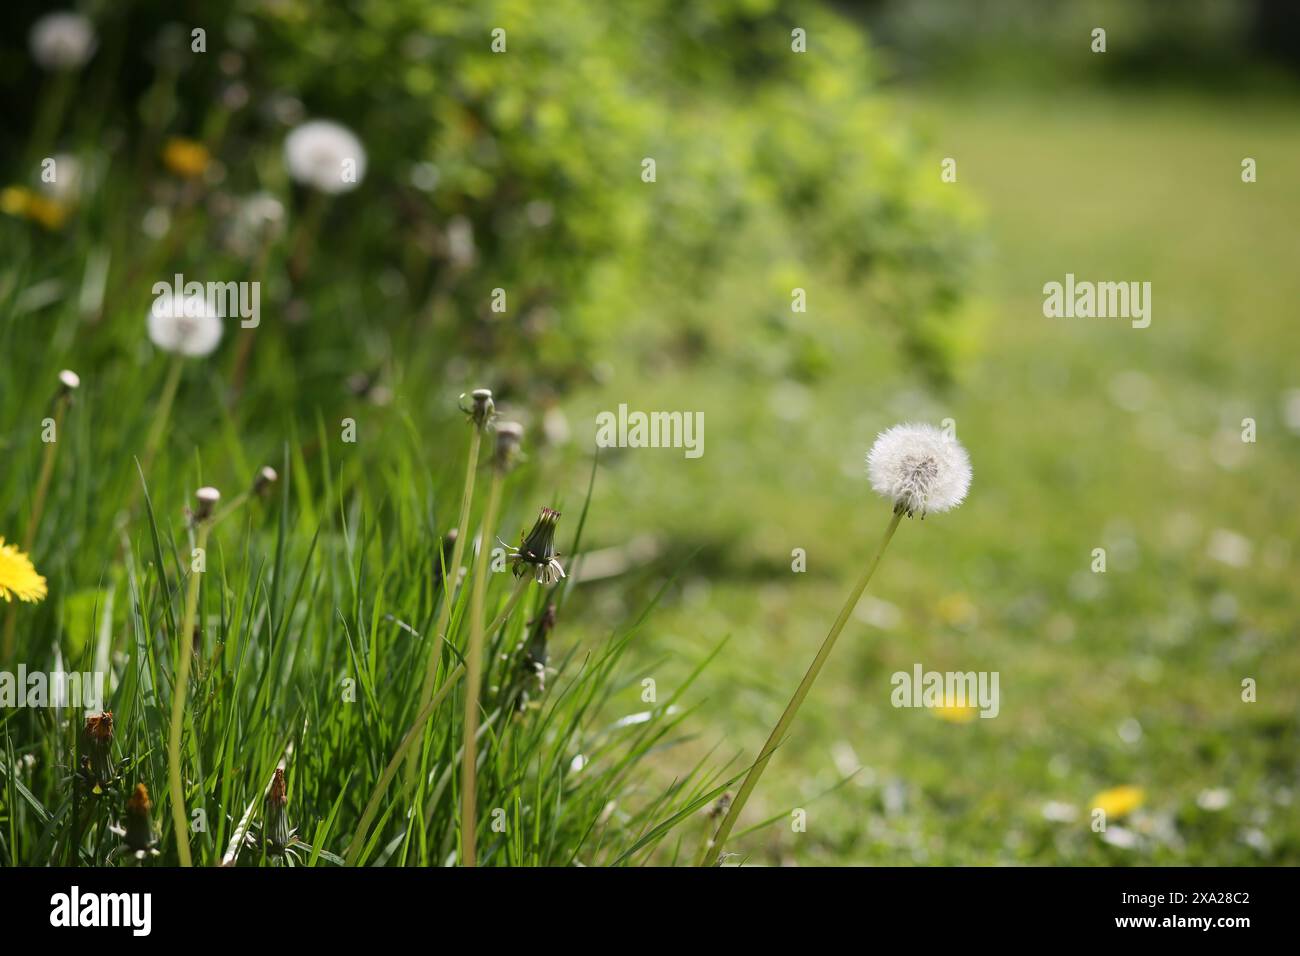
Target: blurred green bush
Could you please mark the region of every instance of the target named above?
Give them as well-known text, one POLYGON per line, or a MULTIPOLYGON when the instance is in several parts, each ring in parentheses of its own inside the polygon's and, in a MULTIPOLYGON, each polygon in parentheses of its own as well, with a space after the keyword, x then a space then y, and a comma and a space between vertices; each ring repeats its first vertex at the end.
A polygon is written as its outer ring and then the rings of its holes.
MULTIPOLYGON (((769 254, 835 264, 844 280, 896 326, 902 347, 935 379, 950 372, 953 316, 970 248, 964 217, 940 188, 938 169, 917 167, 917 145, 897 126, 876 89, 876 62, 860 27, 824 6, 787 0, 727 0, 696 6, 659 0, 614 4, 577 0, 500 0, 431 4, 421 0, 255 0, 184 4, 144 0, 92 8, 101 42, 56 144, 61 150, 95 149, 107 154, 115 206, 91 224, 81 252, 103 242, 124 244, 149 202, 158 202, 158 145, 166 135, 182 135, 208 142, 224 167, 207 201, 265 190, 290 198, 279 155, 285 132, 301 118, 331 117, 357 130, 369 153, 369 172, 360 189, 330 202, 308 276, 299 283, 279 281, 273 256, 262 296, 270 334, 289 337, 278 360, 314 349, 374 370, 395 356, 435 354, 463 380, 465 362, 490 371, 500 394, 546 398, 600 374, 596 357, 634 323, 707 332, 710 317, 696 305, 723 268, 766 273, 769 254), (275 318, 312 318, 310 338, 275 318), (191 29, 206 29, 207 53, 191 52, 191 29), (806 31, 808 53, 791 52, 795 28, 806 31), (489 307, 495 288, 507 290, 506 312, 489 307), (492 52, 493 29, 505 29, 506 53, 492 52), (656 182, 642 181, 643 159, 656 161, 656 182), (741 240, 756 233, 773 238, 768 249, 741 240)), ((13 133, 3 146, 10 182, 31 178, 32 158, 24 147, 48 78, 29 62, 22 4, 1 49, 13 133)), ((215 247, 216 215, 208 228, 178 248, 162 274, 184 267, 220 278, 232 270, 215 247)), ((339 359, 299 364, 300 390, 317 374, 339 376, 339 359)), ((135 280, 139 304, 155 269, 137 276, 119 254, 113 274, 135 280)), ((306 204, 295 195, 289 219, 306 204)))

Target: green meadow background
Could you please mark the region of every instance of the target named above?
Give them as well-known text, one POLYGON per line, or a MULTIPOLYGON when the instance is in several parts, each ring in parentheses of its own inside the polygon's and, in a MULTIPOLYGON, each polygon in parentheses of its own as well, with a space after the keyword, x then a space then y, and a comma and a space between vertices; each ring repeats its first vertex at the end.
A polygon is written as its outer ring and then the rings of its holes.
MULTIPOLYGON (((213 813, 238 817, 291 737, 303 763, 290 769, 290 810, 305 836, 340 854, 406 722, 422 656, 382 623, 388 614, 420 626, 435 606, 427 575, 456 510, 468 435, 456 396, 484 384, 529 432, 497 535, 513 544, 543 503, 559 507, 571 581, 551 644, 554 659, 620 650, 618 674, 555 705, 560 737, 538 723, 481 786, 536 832, 489 863, 689 862, 717 822, 707 809, 760 748, 890 517, 866 481, 864 456, 877 432, 900 421, 952 422, 974 465, 970 499, 953 513, 905 522, 730 842, 731 862, 792 865, 1269 865, 1300 863, 1300 667, 1296 609, 1300 387, 1296 369, 1300 187, 1297 58, 1271 4, 1196 3, 1174 18, 1159 3, 974 4, 638 3, 617 14, 594 3, 351 4, 325 11, 289 0, 165 10, 157 3, 94 6, 102 44, 48 144, 33 142, 51 94, 17 32, 5 42, 4 182, 31 182, 34 159, 52 147, 96 157, 99 186, 57 233, 13 215, 0 222, 0 535, 13 542, 26 518, 42 448, 34 439, 61 367, 83 376, 34 561, 51 583, 46 602, 21 609, 19 656, 33 666, 88 659, 109 631, 114 666, 135 668, 146 637, 165 687, 167 586, 154 536, 183 545, 182 506, 202 481, 236 489, 265 461, 286 472, 280 491, 222 536, 227 599, 248 605, 207 725, 221 742, 195 746, 213 813), (213 359, 190 363, 148 494, 157 521, 140 517, 126 533, 136 558, 123 562, 113 517, 140 482, 134 466, 168 362, 143 336, 150 283, 178 271, 203 279, 261 278, 263 319, 237 393, 234 326, 213 359), (292 245, 313 200, 287 182, 279 160, 285 100, 356 128, 371 155, 365 183, 324 206, 305 274, 291 276, 292 245), (687 460, 680 449, 602 449, 592 472, 596 415, 619 407, 704 413, 704 457, 687 460), (997 718, 890 707, 891 674, 924 669, 1000 673, 997 718), (1065 278, 1152 283, 1152 323, 1043 317, 1043 286, 1065 278), (289 212, 287 234, 253 263, 221 245, 224 203, 258 188, 279 195, 289 212), (222 175, 179 184, 157 158, 172 134, 208 142, 222 175), (164 24, 209 23, 209 61, 167 63, 164 24), (366 671, 366 717, 340 715, 336 680, 366 671), (607 746, 622 755, 593 792, 577 779, 582 759, 607 746), (1095 832, 1090 812, 1119 786, 1142 791, 1095 832), (157 207, 171 211, 169 238, 145 240, 139 222, 157 207), (86 306, 87 264, 108 261, 106 292, 86 306), (286 628, 264 641, 255 620, 260 600, 286 628), (232 82, 246 87, 248 108, 214 107, 232 82), (663 727, 620 750, 620 728, 663 727), (362 440, 343 445, 337 421, 356 418, 362 440), (508 27, 508 53, 488 51, 493 26, 508 27), (1093 27, 1108 28, 1107 53, 1089 51, 1093 27), (790 53, 791 29, 807 31, 807 53, 790 53), (502 316, 487 305, 499 286, 512 304, 502 316), (940 181, 943 159, 956 159, 957 182, 940 181), (642 158, 656 158, 656 182, 641 180, 642 158), (216 53, 239 48, 238 71, 216 53)), ((47 820, 63 798, 69 730, 46 715, 0 714, 9 771, 0 783, 0 863, 43 863, 58 845, 47 820)), ((454 858, 455 780, 428 795, 427 830, 407 835, 393 806, 370 862, 444 863, 454 858)), ((122 735, 162 804, 158 714, 137 701, 122 735)), ((455 722, 433 731, 439 756, 455 751, 455 722)), ((228 628, 228 606, 210 585, 207 612, 228 628)))

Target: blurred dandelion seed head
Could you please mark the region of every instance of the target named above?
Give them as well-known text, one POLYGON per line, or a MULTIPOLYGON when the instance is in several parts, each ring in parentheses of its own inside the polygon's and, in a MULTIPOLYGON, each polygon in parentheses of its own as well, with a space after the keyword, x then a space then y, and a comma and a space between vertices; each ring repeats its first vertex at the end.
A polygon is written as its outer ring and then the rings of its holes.
POLYGON ((29 33, 29 45, 33 58, 44 69, 55 71, 77 70, 90 59, 97 47, 97 38, 91 21, 82 15, 70 12, 55 12, 40 18, 33 25, 29 33))
POLYGON ((153 344, 164 351, 192 357, 205 357, 215 350, 222 338, 222 323, 214 310, 209 309, 205 295, 186 296, 180 303, 172 303, 172 308, 152 308, 149 313, 147 323, 148 334, 153 344))
POLYGON ((367 161, 366 151, 358 137, 347 127, 329 120, 311 120, 294 128, 285 140, 285 161, 290 176, 296 181, 328 194, 337 194, 354 190, 364 178, 367 161), (349 163, 352 176, 345 175, 349 168, 349 163))

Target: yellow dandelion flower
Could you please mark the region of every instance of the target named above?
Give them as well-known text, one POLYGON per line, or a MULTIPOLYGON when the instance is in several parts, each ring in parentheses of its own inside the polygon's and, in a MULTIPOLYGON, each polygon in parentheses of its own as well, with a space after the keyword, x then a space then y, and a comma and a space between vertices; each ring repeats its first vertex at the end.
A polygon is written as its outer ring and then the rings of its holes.
POLYGON ((200 177, 207 169, 211 158, 208 148, 197 141, 180 137, 171 137, 166 142, 162 156, 164 164, 171 172, 183 178, 191 179, 200 177))
POLYGON ((0 190, 0 211, 12 216, 23 217, 27 215, 31 200, 33 196, 32 192, 24 187, 11 186, 0 190))
POLYGON ((1125 785, 1104 790, 1094 795, 1090 805, 1095 809, 1102 809, 1109 820, 1123 817, 1142 806, 1145 800, 1145 791, 1140 787, 1125 785))
POLYGON ((0 190, 0 212, 17 217, 22 217, 38 223, 52 232, 61 229, 69 214, 70 210, 68 206, 56 200, 42 196, 23 187, 11 186, 0 190))
POLYGON ((936 609, 940 618, 944 623, 959 628, 969 628, 978 622, 978 609, 965 593, 954 593, 942 597, 937 603, 936 609))
POLYGON ((28 218, 38 223, 49 231, 57 231, 61 229, 69 214, 69 207, 57 201, 34 194, 29 201, 26 211, 28 218))
POLYGON ((937 717, 948 722, 957 723, 968 723, 974 720, 978 713, 978 709, 972 706, 942 704, 932 709, 937 717))
POLYGON ((4 538, 0 536, 0 596, 8 603, 16 596, 19 600, 30 602, 41 601, 47 594, 47 586, 45 578, 38 574, 27 555, 14 546, 5 544, 4 538))

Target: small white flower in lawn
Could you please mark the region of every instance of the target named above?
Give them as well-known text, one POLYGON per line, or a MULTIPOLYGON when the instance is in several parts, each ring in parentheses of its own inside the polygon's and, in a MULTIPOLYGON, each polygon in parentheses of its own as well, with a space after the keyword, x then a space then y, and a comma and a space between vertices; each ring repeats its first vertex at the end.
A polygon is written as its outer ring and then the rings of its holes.
POLYGON ((191 357, 203 357, 213 352, 220 342, 223 330, 221 320, 214 310, 209 308, 204 295, 192 295, 171 304, 170 308, 151 308, 147 322, 148 334, 154 345, 165 351, 191 357))
POLYGON ((336 194, 354 190, 364 178, 367 160, 365 148, 355 134, 345 126, 329 120, 312 120, 295 127, 286 138, 284 150, 287 169, 292 179, 325 193, 336 194))
POLYGON ((90 20, 80 14, 69 12, 55 12, 40 18, 32 26, 29 33, 29 43, 32 55, 38 64, 47 70, 62 71, 78 69, 90 59, 97 46, 95 30, 90 20))
POLYGON ((906 424, 893 427, 879 434, 867 457, 868 472, 874 491, 892 501, 896 510, 904 512, 910 517, 919 512, 923 518, 928 513, 941 513, 957 507, 966 497, 972 478, 972 470, 967 452, 956 439, 927 424, 906 424))
POLYGON ((80 377, 73 371, 65 369, 58 373, 58 378, 62 388, 66 392, 75 391, 80 385, 80 377))

